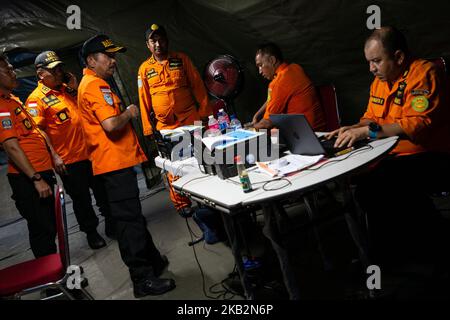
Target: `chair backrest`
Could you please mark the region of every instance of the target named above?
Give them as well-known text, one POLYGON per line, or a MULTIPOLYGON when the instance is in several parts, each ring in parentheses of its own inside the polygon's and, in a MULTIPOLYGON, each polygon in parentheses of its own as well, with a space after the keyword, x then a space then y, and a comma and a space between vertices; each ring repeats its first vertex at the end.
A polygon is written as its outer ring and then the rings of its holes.
POLYGON ((67 269, 70 264, 69 243, 68 239, 67 226, 66 212, 65 205, 65 195, 64 190, 61 186, 57 185, 55 187, 55 213, 57 233, 58 245, 58 251, 60 255, 63 266, 67 269))
POLYGON ((329 84, 323 85, 316 86, 316 90, 318 95, 325 115, 326 127, 326 131, 332 131, 338 129, 340 126, 340 118, 338 109, 336 92, 335 88, 333 84, 329 84))

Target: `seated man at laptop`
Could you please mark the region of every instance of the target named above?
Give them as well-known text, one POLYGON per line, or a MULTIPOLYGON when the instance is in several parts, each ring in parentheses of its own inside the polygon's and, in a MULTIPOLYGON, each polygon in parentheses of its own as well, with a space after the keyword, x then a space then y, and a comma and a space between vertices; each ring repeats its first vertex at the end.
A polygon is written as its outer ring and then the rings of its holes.
POLYGON ((414 58, 410 55, 406 40, 401 32, 393 27, 384 27, 373 32, 366 40, 364 50, 366 59, 375 78, 371 86, 367 110, 357 125, 343 127, 330 133, 328 139, 337 135, 335 146, 350 146, 359 140, 370 138, 377 139, 392 136, 400 136, 399 142, 388 157, 381 160, 365 175, 357 179, 356 197, 363 209, 367 212, 373 253, 375 258, 389 258, 388 252, 398 257, 403 254, 425 252, 435 254, 441 244, 450 242, 443 237, 450 232, 445 228, 446 223, 438 213, 429 197, 433 192, 448 190, 450 154, 450 142, 449 111, 445 86, 445 80, 431 62, 414 58), (404 248, 415 248, 407 253, 404 248))
POLYGON ((253 118, 253 126, 257 129, 271 129, 273 125, 270 119, 270 114, 304 114, 315 131, 324 131, 325 125, 325 117, 319 100, 314 87, 312 83, 300 65, 293 63, 289 64, 284 61, 282 53, 279 47, 273 43, 267 43, 259 46, 256 53, 255 62, 259 72, 263 77, 270 81, 268 89, 267 100, 253 118))

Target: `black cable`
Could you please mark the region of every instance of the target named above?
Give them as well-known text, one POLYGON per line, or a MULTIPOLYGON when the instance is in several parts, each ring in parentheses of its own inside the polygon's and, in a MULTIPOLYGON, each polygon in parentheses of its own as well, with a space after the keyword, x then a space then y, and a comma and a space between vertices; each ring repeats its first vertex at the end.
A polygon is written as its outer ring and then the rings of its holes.
POLYGON ((287 187, 292 185, 291 181, 285 178, 281 178, 283 179, 279 179, 268 181, 262 187, 264 191, 275 191, 280 190, 287 187), (275 181, 286 181, 287 183, 287 184, 280 187, 274 188, 270 188, 272 189, 267 188, 267 186, 270 182, 271 183, 275 181))
MULTIPOLYGON (((192 247, 195 259, 199 268, 201 274, 202 280, 202 289, 203 293, 207 298, 215 300, 218 300, 220 296, 218 297, 209 296, 206 291, 206 289, 205 276, 197 255, 195 247, 195 245, 192 246, 192 247)), ((192 242, 194 241, 193 233, 191 231, 191 229, 187 218, 185 218, 187 227, 189 231, 191 239, 191 243, 192 242)))
POLYGON ((367 145, 363 147, 355 150, 351 152, 343 158, 339 159, 335 159, 331 158, 331 160, 325 162, 321 165, 319 167, 313 168, 307 168, 303 170, 305 171, 314 171, 318 170, 327 165, 333 163, 339 162, 345 160, 354 155, 360 152, 364 151, 368 151, 374 149, 371 145, 367 145))

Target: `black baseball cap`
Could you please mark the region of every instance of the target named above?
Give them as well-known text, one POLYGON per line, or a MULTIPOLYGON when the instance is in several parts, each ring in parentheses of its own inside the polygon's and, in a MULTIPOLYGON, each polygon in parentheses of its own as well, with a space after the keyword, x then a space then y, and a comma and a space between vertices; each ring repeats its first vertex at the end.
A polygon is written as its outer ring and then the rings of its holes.
POLYGON ((158 34, 167 38, 167 34, 165 29, 163 26, 156 24, 152 24, 145 34, 145 39, 147 40, 153 36, 153 35, 158 34))
POLYGON ((104 35, 96 35, 85 41, 82 47, 81 52, 82 58, 86 59, 89 54, 101 52, 113 53, 118 52, 125 52, 127 49, 124 47, 114 44, 112 40, 108 36, 104 35))
POLYGON ((58 65, 63 64, 63 62, 54 51, 44 51, 37 56, 34 63, 36 68, 46 68, 51 69, 57 66, 58 65))

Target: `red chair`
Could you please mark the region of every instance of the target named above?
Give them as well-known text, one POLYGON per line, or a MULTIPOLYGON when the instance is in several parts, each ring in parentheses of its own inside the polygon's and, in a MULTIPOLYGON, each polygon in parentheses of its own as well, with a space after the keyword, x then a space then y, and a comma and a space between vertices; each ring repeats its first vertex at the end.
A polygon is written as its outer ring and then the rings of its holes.
MULTIPOLYGON (((71 273, 67 273, 70 265, 70 261, 65 208, 65 200, 63 188, 59 186, 55 186, 55 212, 57 232, 58 248, 58 253, 52 254, 32 260, 27 261, 11 266, 0 271, 0 298, 19 299, 23 296, 35 292, 39 292, 46 289, 57 289, 61 292, 50 297, 45 298, 42 300, 52 299, 64 295, 70 299, 75 301, 74 291, 68 289, 67 284, 68 280, 71 280, 71 273)), ((77 266, 72 266, 71 270, 80 268, 80 276, 79 280, 81 285, 76 293, 80 293, 86 299, 93 300, 92 296, 86 291, 87 279, 81 278, 82 268, 77 266)))
POLYGON ((316 86, 316 90, 318 95, 325 115, 326 127, 326 131, 332 131, 340 128, 340 118, 338 109, 336 91, 334 85, 330 84, 326 85, 322 85, 316 86))

